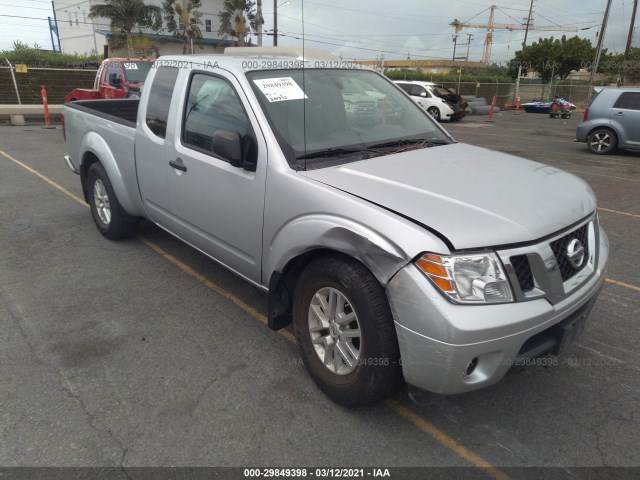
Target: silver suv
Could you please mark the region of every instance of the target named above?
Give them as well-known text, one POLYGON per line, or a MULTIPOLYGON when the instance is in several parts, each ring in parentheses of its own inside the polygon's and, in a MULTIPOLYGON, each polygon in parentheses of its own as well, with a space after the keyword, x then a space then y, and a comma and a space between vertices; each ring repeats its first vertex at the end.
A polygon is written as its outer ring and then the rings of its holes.
POLYGON ((618 88, 605 88, 599 91, 585 112, 583 122, 577 126, 576 142, 586 142, 589 151, 596 154, 608 154, 614 152, 617 148, 624 149, 640 149, 640 88, 622 87, 618 88))

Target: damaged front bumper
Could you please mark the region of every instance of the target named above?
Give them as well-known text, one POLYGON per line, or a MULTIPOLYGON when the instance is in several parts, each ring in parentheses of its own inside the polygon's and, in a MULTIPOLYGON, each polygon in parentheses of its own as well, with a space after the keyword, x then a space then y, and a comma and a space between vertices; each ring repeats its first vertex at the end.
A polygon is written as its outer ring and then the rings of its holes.
POLYGON ((486 387, 500 381, 512 368, 524 363, 523 359, 530 359, 556 353, 580 334, 604 281, 609 249, 607 235, 600 229, 598 253, 593 275, 564 299, 554 304, 544 298, 498 305, 457 305, 446 300, 413 264, 407 265, 394 276, 387 286, 387 292, 394 318, 401 356, 403 373, 407 383, 420 389, 441 394, 458 394, 486 387))

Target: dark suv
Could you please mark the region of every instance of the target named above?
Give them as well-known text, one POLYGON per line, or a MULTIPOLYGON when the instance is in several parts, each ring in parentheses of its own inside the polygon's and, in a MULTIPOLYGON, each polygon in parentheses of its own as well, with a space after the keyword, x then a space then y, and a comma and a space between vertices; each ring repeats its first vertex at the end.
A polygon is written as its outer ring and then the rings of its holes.
POLYGON ((614 152, 616 148, 640 150, 640 88, 625 87, 617 88, 603 88, 594 98, 584 114, 584 121, 577 126, 576 137, 576 142, 586 142, 589 151, 596 154, 608 154, 614 152))

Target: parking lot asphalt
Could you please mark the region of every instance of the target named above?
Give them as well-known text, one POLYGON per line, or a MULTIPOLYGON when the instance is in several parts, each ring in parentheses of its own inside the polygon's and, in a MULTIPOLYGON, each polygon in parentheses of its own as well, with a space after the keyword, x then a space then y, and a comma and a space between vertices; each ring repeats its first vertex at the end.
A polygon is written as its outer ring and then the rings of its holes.
POLYGON ((572 143, 578 117, 556 121, 544 115, 503 112, 491 124, 482 116, 445 126, 457 140, 519 155, 566 169, 587 180, 599 198, 599 217, 612 246, 609 276, 582 337, 559 357, 557 365, 531 368, 492 387, 464 395, 434 398, 425 406, 414 405, 403 392, 373 407, 351 411, 331 403, 315 386, 303 368, 290 334, 271 332, 261 321, 266 313, 266 295, 151 224, 144 224, 138 238, 112 243, 98 233, 83 202, 79 179, 63 165, 64 145, 60 130, 43 130, 39 126, 0 127, 0 395, 0 466, 477 466, 486 477, 507 478, 510 467, 640 466, 637 446, 640 442, 640 375, 638 338, 640 313, 640 153, 622 153, 604 157, 588 154, 584 145, 572 143))

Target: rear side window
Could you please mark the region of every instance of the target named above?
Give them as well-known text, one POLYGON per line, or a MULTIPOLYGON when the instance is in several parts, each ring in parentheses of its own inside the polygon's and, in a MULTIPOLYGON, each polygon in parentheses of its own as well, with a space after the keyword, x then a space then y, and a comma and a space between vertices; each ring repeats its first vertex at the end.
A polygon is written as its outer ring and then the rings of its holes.
POLYGON ((614 108, 636 110, 640 110, 640 92, 623 92, 620 96, 614 105, 614 108))
POLYGON ((165 139, 169 111, 171 100, 179 69, 174 67, 159 67, 152 83, 147 105, 146 118, 146 123, 150 130, 157 136, 165 139))

